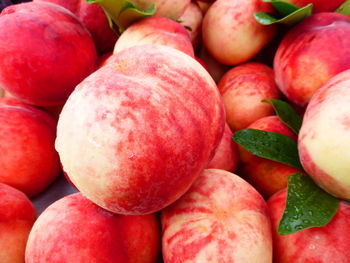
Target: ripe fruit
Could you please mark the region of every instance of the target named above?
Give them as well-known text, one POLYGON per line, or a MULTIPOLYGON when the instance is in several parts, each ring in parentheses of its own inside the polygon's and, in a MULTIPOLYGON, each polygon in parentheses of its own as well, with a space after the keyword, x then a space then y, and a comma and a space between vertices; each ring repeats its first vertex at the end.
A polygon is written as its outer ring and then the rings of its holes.
POLYGON ((176 202, 162 211, 161 217, 163 232, 162 245, 164 262, 168 263, 187 262, 197 263, 222 262, 231 262, 248 263, 252 262, 267 263, 272 263, 272 241, 270 220, 268 215, 266 203, 257 191, 245 181, 238 176, 223 170, 213 169, 208 169, 203 171, 188 192, 176 202))
POLYGON ((95 46, 90 34, 74 14, 59 6, 49 3, 28 2, 23 4, 13 5, 4 9, 0 15, 0 86, 26 103, 43 106, 49 106, 63 103, 78 83, 94 70, 97 57, 95 46))
POLYGON ((116 59, 91 75, 78 85, 66 103, 59 118, 56 144, 64 169, 76 187, 90 200, 110 211, 123 214, 143 214, 158 211, 173 202, 186 192, 199 174, 207 165, 221 139, 224 127, 224 110, 217 87, 205 69, 191 57, 175 49, 158 45, 141 45, 126 49, 115 55, 116 59))

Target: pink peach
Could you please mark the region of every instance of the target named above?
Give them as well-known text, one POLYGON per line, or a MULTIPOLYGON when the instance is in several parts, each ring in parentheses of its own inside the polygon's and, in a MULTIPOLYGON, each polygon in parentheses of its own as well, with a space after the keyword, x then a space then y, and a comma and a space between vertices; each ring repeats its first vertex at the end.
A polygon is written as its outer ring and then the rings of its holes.
POLYGON ((0 255, 1 263, 17 263, 24 262, 25 249, 29 233, 36 218, 35 213, 35 209, 33 205, 26 195, 18 190, 0 182, 0 211, 1 209, 0 218, 0 255))
POLYGON ((64 106, 58 123, 56 144, 64 169, 76 187, 92 201, 110 211, 123 214, 143 214, 158 211, 176 200, 187 191, 198 175, 206 166, 214 154, 215 149, 221 140, 224 128, 224 110, 217 87, 205 69, 193 58, 175 49, 159 45, 139 45, 124 50, 116 54, 116 60, 95 72, 78 85, 64 106))
POLYGON ((88 30, 90 32, 95 44, 97 50, 99 54, 101 54, 112 51, 118 36, 110 27, 105 13, 103 9, 96 3, 89 3, 85 0, 32 0, 35 2, 48 2, 60 5, 71 11, 74 15, 75 14, 88 30))
POLYGON ((80 262, 99 263, 103 262, 108 263, 116 262, 131 263, 155 263, 159 254, 160 246, 160 228, 158 220, 155 214, 139 216, 125 216, 113 214, 97 206, 84 197, 79 192, 65 197, 57 201, 48 207, 39 217, 35 223, 29 237, 25 254, 25 263, 76 263, 80 262))
POLYGON ((265 116, 273 115, 274 111, 271 105, 261 101, 264 99, 279 99, 279 92, 274 80, 274 75, 272 69, 263 64, 250 62, 230 69, 222 78, 219 83, 218 87, 222 96, 226 112, 226 120, 233 132, 237 130, 245 128, 253 122, 265 116))
POLYGON ((231 262, 248 263, 252 262, 267 263, 272 263, 272 238, 270 221, 265 201, 255 189, 240 177, 226 171, 214 169, 204 170, 187 193, 173 204, 162 211, 161 218, 163 232, 162 243, 164 263, 176 263, 185 262, 198 263, 221 262, 231 262))
POLYGON ((296 26, 286 34, 279 46, 274 59, 274 68, 277 85, 288 99, 299 106, 306 107, 314 93, 331 78, 337 74, 345 70, 350 68, 350 52, 347 51, 350 44, 350 17, 337 13, 319 13, 309 17, 296 26))
POLYGON ((261 25, 254 19, 253 14, 259 11, 272 12, 271 5, 260 0, 216 0, 209 8, 204 17, 202 29, 203 41, 204 44, 212 56, 221 63, 229 65, 235 65, 246 62, 253 57, 271 40, 275 33, 275 26, 265 26, 261 25))
POLYGON ((350 131, 349 129, 350 125, 349 118, 350 106, 348 102, 350 97, 350 69, 337 75, 330 80, 315 93, 306 109, 298 140, 298 147, 301 162, 305 170, 313 179, 318 185, 331 194, 342 199, 350 200, 350 167, 349 163, 350 155, 350 131))
POLYGON ((0 86, 12 94, 27 103, 43 106, 50 106, 64 103, 77 84, 94 70, 97 57, 95 46, 90 34, 75 15, 63 7, 50 3, 28 2, 9 6, 2 11, 0 15, 0 86))
POLYGON ((184 27, 180 24, 170 19, 163 17, 148 17, 134 23, 129 27, 126 30, 120 37, 116 43, 114 49, 113 53, 117 53, 127 48, 137 45, 150 44, 154 44, 163 45, 177 49, 193 57, 194 56, 194 52, 190 37, 188 33, 184 27))
POLYGON ((60 171, 58 155, 54 148, 54 143, 56 135, 56 122, 47 113, 28 105, 22 103, 12 98, 3 98, 0 102, 0 137, 0 152, 5 153, 0 155, 0 165, 2 169, 0 175, 0 182, 8 184, 24 192, 29 196, 33 196, 44 190, 58 175, 60 171))

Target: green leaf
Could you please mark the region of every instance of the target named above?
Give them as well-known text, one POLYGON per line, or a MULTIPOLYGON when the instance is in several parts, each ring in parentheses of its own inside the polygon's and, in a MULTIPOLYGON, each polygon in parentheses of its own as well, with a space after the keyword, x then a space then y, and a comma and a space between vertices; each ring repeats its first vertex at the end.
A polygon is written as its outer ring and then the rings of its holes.
POLYGON ((291 234, 308 228, 325 226, 333 217, 336 213, 339 205, 339 200, 326 192, 316 185, 310 177, 301 173, 297 173, 288 177, 287 197, 285 210, 278 227, 278 233, 282 235, 291 234))
POLYGON ((130 25, 134 22, 143 18, 151 16, 155 13, 156 7, 154 3, 151 8, 145 11, 140 10, 135 7, 132 3, 129 3, 128 5, 124 7, 122 11, 120 12, 118 24, 120 30, 123 31, 130 25))
POLYGON ((345 15, 350 16, 350 0, 347 0, 342 3, 342 5, 334 12, 340 13, 345 15))
POLYGON ((276 11, 282 16, 286 16, 298 10, 299 8, 296 6, 288 2, 283 1, 279 0, 263 0, 263 2, 267 2, 271 4, 276 11))
POLYGON ((291 129, 294 133, 298 135, 302 123, 302 119, 297 113, 289 104, 285 102, 280 100, 270 99, 266 99, 262 102, 266 102, 271 104, 280 120, 291 129))
POLYGON ((232 139, 254 155, 267 159, 275 161, 294 167, 298 169, 303 170, 302 166, 299 159, 298 151, 296 142, 292 139, 285 135, 278 133, 265 131, 254 129, 243 129, 234 133, 232 139))
POLYGON ((309 4, 289 14, 280 17, 276 17, 275 15, 263 12, 256 12, 254 13, 254 17, 257 21, 259 23, 263 25, 280 24, 282 24, 290 26, 294 25, 312 14, 312 10, 313 4, 309 4))
POLYGON ((103 9, 106 14, 110 26, 113 30, 115 25, 119 28, 115 31, 123 32, 130 24, 136 21, 145 17, 152 16, 154 13, 156 8, 154 4, 149 10, 141 10, 136 7, 131 1, 127 0, 85 0, 89 3, 94 3, 100 5, 103 9))

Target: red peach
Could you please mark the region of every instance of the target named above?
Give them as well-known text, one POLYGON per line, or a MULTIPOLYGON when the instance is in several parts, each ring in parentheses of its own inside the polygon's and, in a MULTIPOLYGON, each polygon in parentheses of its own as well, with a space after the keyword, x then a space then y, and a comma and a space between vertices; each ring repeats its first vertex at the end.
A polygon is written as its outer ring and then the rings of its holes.
POLYGON ((159 45, 139 45, 124 50, 117 54, 114 62, 102 67, 79 84, 66 103, 61 113, 58 125, 56 144, 64 169, 76 187, 92 201, 110 211, 123 214, 142 214, 158 211, 176 200, 187 191, 201 171, 206 167, 222 137, 224 126, 224 110, 217 87, 205 69, 193 58, 175 49, 159 45))
POLYGON ((299 7, 303 7, 311 3, 313 4, 313 11, 314 13, 323 12, 331 12, 336 10, 344 1, 345 0, 337 0, 333 1, 325 0, 286 0, 284 1, 289 2, 299 7))
POLYGON ((262 11, 271 12, 271 5, 260 0, 216 0, 210 7, 204 17, 202 29, 203 42, 213 57, 221 63, 229 65, 236 65, 247 61, 255 56, 272 38, 275 33, 275 26, 264 26, 259 24, 253 17, 254 12, 262 11))
POLYGON ((6 96, 2 98, 0 98, 0 105, 7 106, 12 106, 24 108, 32 112, 33 111, 41 117, 52 130, 56 133, 57 120, 53 118, 53 116, 49 114, 45 114, 48 112, 46 110, 40 107, 36 107, 32 105, 27 104, 16 98, 12 96, 6 96))
MULTIPOLYGON (((268 197, 287 186, 287 182, 288 176, 300 171, 293 167, 280 163, 255 156, 240 146, 239 149, 239 155, 240 161, 239 174, 254 186, 264 197, 268 197)), ((277 116, 266 116, 254 122, 246 128, 279 133, 287 136, 296 141, 297 137, 285 124, 283 124, 277 116)))
POLYGON ((60 5, 71 11, 72 13, 76 15, 88 30, 90 32, 96 46, 98 53, 101 54, 112 51, 116 41, 118 38, 117 34, 111 29, 105 13, 99 5, 95 3, 89 3, 85 0, 32 0, 35 2, 48 2, 60 5))
POLYGON ((350 167, 349 163, 350 157, 350 129, 349 131, 350 124, 349 120, 350 105, 348 102, 350 98, 350 69, 337 75, 330 80, 315 93, 306 109, 298 140, 298 148, 301 162, 305 170, 313 179, 318 185, 331 194, 342 199, 350 200, 350 167))
POLYGON ((286 202, 287 191, 285 189, 278 192, 269 199, 268 204, 273 227, 273 253, 274 262, 283 263, 307 263, 344 263, 349 262, 350 256, 350 238, 347 234, 350 230, 350 204, 346 202, 341 201, 337 212, 334 217, 326 226, 320 227, 315 227, 303 230, 296 233, 285 235, 280 235, 277 231, 278 225, 282 217, 286 202))
POLYGON ((54 148, 54 143, 56 135, 56 122, 47 114, 40 110, 19 102, 11 97, 0 100, 0 135, 0 152, 5 153, 0 156, 0 165, 2 169, 0 175, 0 182, 8 184, 24 192, 29 196, 33 196, 44 190, 58 175, 60 170, 59 165, 59 158, 57 153, 54 148))
POLYGON ((222 169, 230 172, 234 172, 236 170, 238 159, 238 150, 237 145, 233 142, 232 137, 233 135, 228 125, 226 124, 225 123, 225 128, 223 136, 221 141, 219 145, 216 150, 216 152, 213 158, 208 165, 207 168, 211 168, 222 169))
POLYGON ((90 34, 74 14, 66 9, 57 5, 49 3, 28 2, 21 4, 8 6, 0 14, 0 85, 12 94, 27 103, 43 106, 57 105, 64 102, 70 93, 80 81, 93 71, 96 63, 96 50, 90 34))
POLYGON ((170 19, 163 17, 148 17, 134 23, 129 27, 126 30, 120 37, 116 43, 114 49, 113 53, 115 54, 125 49, 136 45, 151 44, 155 44, 162 45, 174 48, 179 50, 193 57, 194 56, 194 52, 190 37, 188 33, 184 27, 180 24, 170 19))
POLYGON ((232 131, 234 131, 245 128, 253 122, 263 117, 274 114, 274 110, 270 104, 261 101, 264 99, 279 99, 279 92, 274 80, 274 75, 272 69, 263 64, 250 62, 233 68, 226 73, 219 82, 218 87, 222 96, 226 112, 226 119, 232 131))
POLYGON ((75 263, 80 262, 99 263, 103 262, 108 263, 116 262, 131 263, 155 263, 159 254, 160 246, 160 228, 158 220, 155 214, 139 216, 125 216, 113 214, 99 207, 88 200, 79 193, 64 197, 48 207, 39 217, 35 223, 29 237, 25 254, 26 263, 75 263))
POLYGON ((209 169, 203 171, 187 193, 172 205, 164 209, 161 214, 161 219, 163 232, 162 241, 163 258, 165 263, 176 263, 185 262, 198 263, 221 262, 233 262, 246 263, 251 262, 272 263, 272 238, 270 221, 266 204, 264 200, 254 188, 237 175, 221 170, 209 169))
POLYGON ((284 38, 280 44, 276 53, 274 61, 274 69, 277 84, 281 90, 290 101, 300 106, 305 107, 317 89, 327 82, 330 78, 343 71, 350 68, 350 52, 347 51, 350 44, 350 17, 337 13, 319 13, 309 17, 293 28, 284 38))
POLYGON ((25 194, 5 184, 0 183, 0 211, 1 209, 0 218, 0 255, 1 263, 15 263, 24 262, 25 249, 28 236, 36 217, 35 214, 35 208, 31 202, 25 194))

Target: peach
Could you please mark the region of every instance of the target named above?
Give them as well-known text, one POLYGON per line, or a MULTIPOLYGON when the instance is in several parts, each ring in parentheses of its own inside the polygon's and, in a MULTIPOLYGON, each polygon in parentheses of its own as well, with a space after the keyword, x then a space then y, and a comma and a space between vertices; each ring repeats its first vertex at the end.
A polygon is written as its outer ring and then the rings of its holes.
POLYGON ((251 262, 272 263, 272 241, 271 226, 266 203, 257 191, 245 181, 238 176, 229 172, 216 169, 209 169, 203 171, 187 193, 172 205, 164 209, 161 214, 161 219, 163 232, 162 241, 163 258, 165 263, 172 263, 189 262, 193 263, 228 262, 251 263, 251 262))
POLYGON ((204 16, 202 30, 203 42, 213 57, 221 63, 229 65, 234 65, 243 63, 254 57, 272 38, 275 33, 275 25, 265 26, 259 24, 253 17, 254 12, 260 11, 271 12, 271 5, 260 0, 216 0, 210 7, 204 16))
POLYGON ((265 116, 273 115, 274 111, 271 105, 261 101, 264 99, 279 99, 279 92, 274 80, 273 70, 264 64, 251 62, 233 68, 226 72, 220 81, 218 87, 222 96, 226 112, 226 120, 232 131, 234 131, 245 128, 253 122, 265 116))
POLYGON ((35 214, 35 209, 33 205, 26 195, 18 190, 0 182, 0 211, 1 209, 0 218, 0 255, 1 263, 17 263, 24 262, 25 249, 28 236, 36 217, 35 214))
POLYGON ((331 12, 336 10, 344 1, 345 0, 337 0, 333 1, 325 0, 286 0, 284 1, 289 2, 299 7, 302 7, 307 5, 311 3, 313 4, 313 11, 314 13, 323 12, 331 12))
MULTIPOLYGON (((293 167, 280 163, 255 156, 240 146, 239 149, 239 157, 240 161, 239 170, 239 174, 254 186, 264 197, 268 197, 287 186, 287 182, 288 176, 300 171, 293 167)), ((287 136, 296 141, 297 139, 296 135, 284 124, 280 120, 277 116, 266 116, 254 122, 246 128, 279 133, 287 136)))
POLYGON ((277 84, 286 97, 292 102, 303 107, 307 105, 315 91, 328 81, 330 78, 343 71, 350 68, 350 52, 347 51, 350 44, 350 17, 337 13, 319 13, 309 17, 296 26, 284 37, 277 50, 274 61, 274 69, 277 84))
POLYGON ((39 217, 35 223, 30 233, 25 254, 25 263, 67 263, 80 262, 99 263, 103 262, 108 263, 116 262, 131 263, 155 263, 158 257, 160 248, 160 228, 158 220, 155 214, 139 216, 124 216, 111 213, 97 206, 84 197, 79 192, 65 197, 57 201, 48 207, 39 217))
POLYGON ((95 47, 90 34, 74 14, 66 9, 57 5, 49 3, 30 2, 7 7, 0 13, 0 47, 0 85, 12 94, 27 103, 43 106, 50 106, 63 103, 77 84, 94 70, 97 57, 95 47))
POLYGON ((112 51, 116 41, 118 38, 117 34, 111 29, 105 13, 99 5, 95 3, 89 3, 85 0, 32 0, 35 2, 48 2, 60 5, 71 11, 72 13, 76 15, 88 30, 90 32, 95 44, 97 50, 99 54, 101 54, 112 51))
POLYGON ((88 198, 105 209, 122 214, 143 214, 158 211, 176 200, 188 190, 201 171, 205 168, 213 156, 222 136, 224 128, 224 110, 218 90, 215 83, 205 69, 193 58, 175 49, 159 45, 139 45, 124 50, 115 55, 115 61, 102 67, 79 84, 67 101, 61 113, 58 123, 56 145, 64 168, 74 185, 88 198))
POLYGON ((156 9, 155 14, 153 15, 166 17, 175 20, 179 18, 184 12, 187 7, 191 2, 191 0, 131 0, 136 6, 137 7, 142 10, 148 10, 154 3, 156 7, 156 9))
POLYGON ((129 27, 126 30, 120 37, 116 43, 114 49, 113 53, 117 53, 125 49, 136 45, 151 44, 155 44, 168 46, 179 50, 193 57, 194 56, 194 52, 190 37, 188 33, 184 27, 180 24, 170 19, 163 17, 148 17, 134 23, 129 27))
POLYGON ((340 198, 350 200, 350 164, 349 166, 350 151, 349 147, 350 143, 349 116, 350 106, 348 102, 350 95, 349 84, 350 86, 350 69, 335 76, 323 86, 315 93, 306 109, 298 140, 298 147, 301 162, 306 172, 312 177, 315 182, 328 192, 333 195, 340 198))
POLYGON ((195 47, 198 45, 199 39, 201 35, 201 28, 203 17, 202 11, 196 2, 191 2, 187 7, 184 12, 178 20, 179 20, 182 25, 184 25, 190 35, 190 38, 193 46, 195 47))
POLYGON ((60 171, 58 154, 55 150, 54 145, 56 134, 56 123, 49 115, 42 111, 33 107, 24 104, 12 98, 3 98, 0 102, 0 153, 1 151, 0 162, 1 169, 0 178, 0 182, 8 184, 24 192, 29 196, 33 196, 44 190, 58 175, 60 171))
POLYGON ((230 172, 234 172, 236 170, 238 159, 238 150, 237 145, 233 142, 232 137, 233 135, 228 125, 226 124, 225 123, 225 128, 223 136, 221 141, 219 145, 216 150, 216 152, 213 158, 208 165, 207 168, 211 168, 222 169, 230 172))
POLYGON ((350 238, 347 234, 350 230, 350 204, 346 202, 341 201, 337 212, 331 221, 325 226, 321 227, 315 227, 303 230, 296 233, 285 235, 280 235, 277 231, 278 225, 282 217, 286 202, 287 191, 285 189, 278 192, 269 199, 268 204, 273 227, 273 234, 274 262, 283 263, 306 263, 304 262, 313 263, 342 263, 349 262, 350 254, 350 238))

